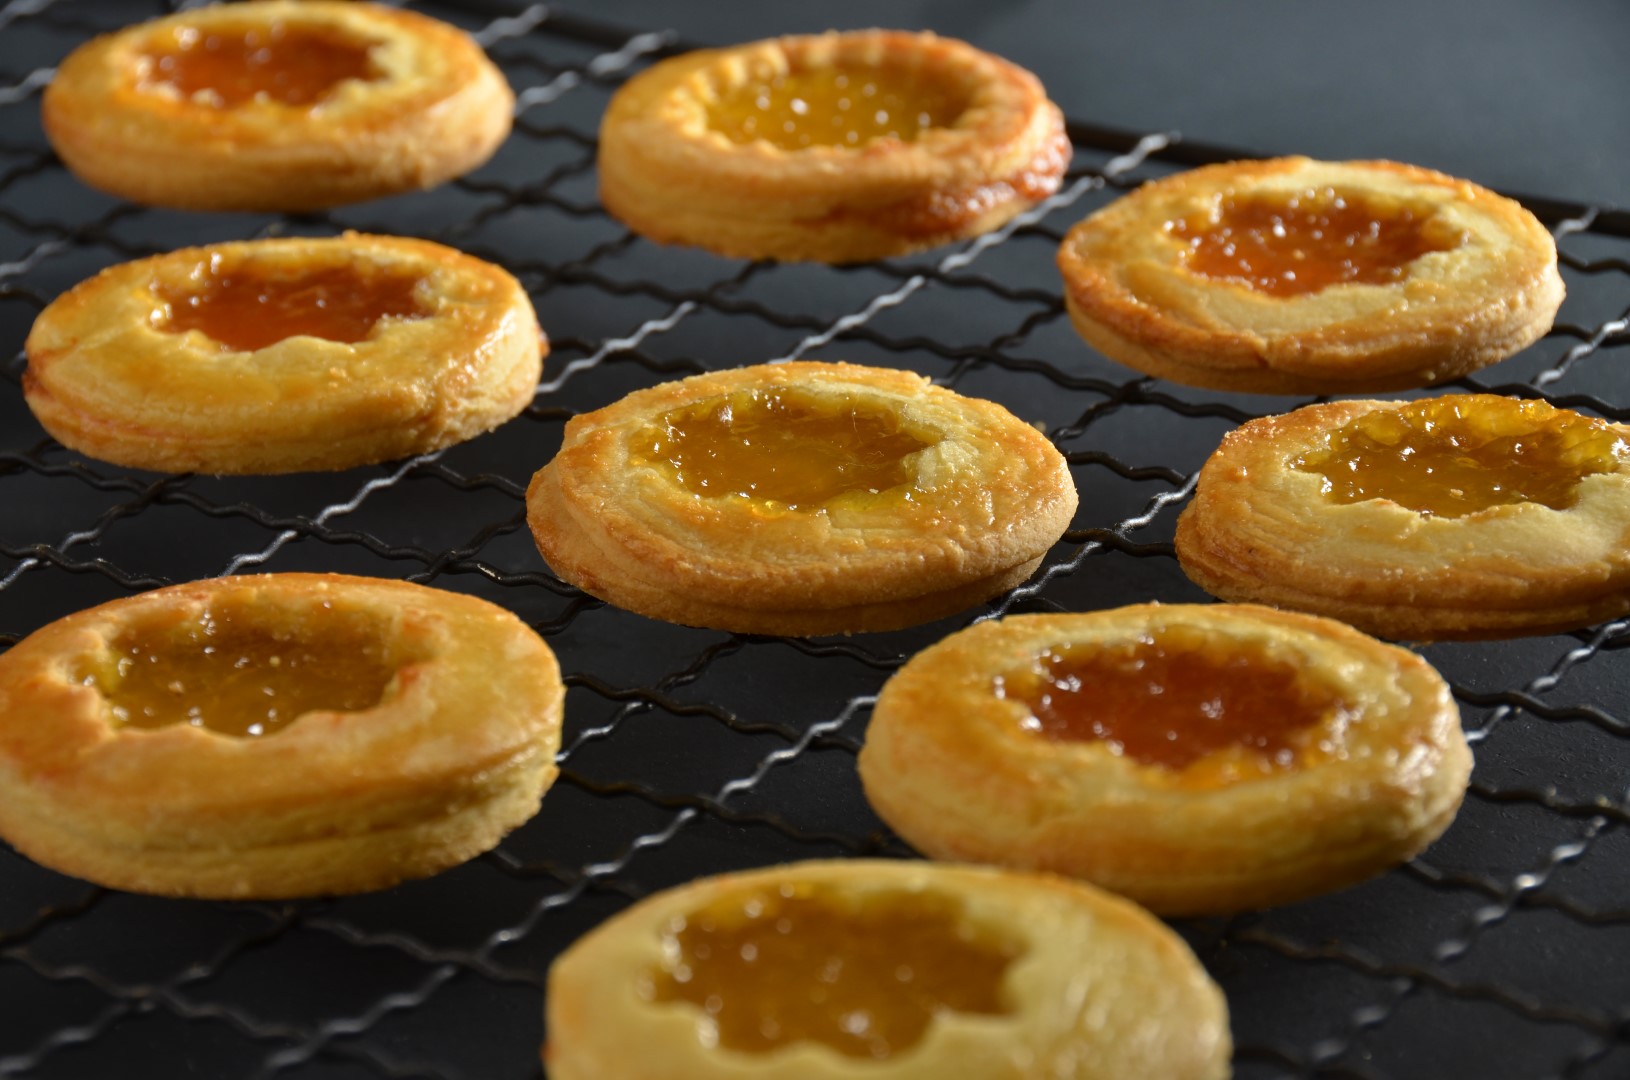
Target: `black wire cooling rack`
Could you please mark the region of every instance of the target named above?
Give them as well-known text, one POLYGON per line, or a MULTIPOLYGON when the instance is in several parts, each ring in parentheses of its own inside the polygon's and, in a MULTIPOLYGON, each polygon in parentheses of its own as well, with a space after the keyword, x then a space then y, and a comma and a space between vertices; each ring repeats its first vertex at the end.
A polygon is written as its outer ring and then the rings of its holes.
MULTIPOLYGON (((56 60, 89 35, 160 12, 163 4, 15 0, 0 8, 0 482, 0 649, 60 615, 159 585, 227 572, 321 570, 400 577, 488 597, 526 618, 558 652, 569 686, 562 775, 538 817, 473 864, 380 894, 296 903, 185 903, 114 893, 44 871, 0 844, 0 1077, 538 1078, 545 969, 569 942, 640 895, 708 873, 813 857, 910 855, 866 808, 853 768, 874 693, 904 658, 990 608, 906 632, 822 641, 739 636, 659 624, 601 605, 551 576, 525 533, 521 495, 531 473, 553 455, 568 417, 660 380, 779 357, 816 356, 911 368, 1043 424, 1072 464, 1082 509, 1036 582, 995 605, 1002 610, 1093 610, 1141 600, 1200 601, 1172 558, 1171 531, 1200 463, 1232 426, 1303 402, 1196 391, 1134 376, 1087 350, 1065 320, 1051 256, 1066 227, 1123 190, 1181 165, 1235 155, 1169 134, 1140 138, 1075 124, 1077 154, 1061 194, 991 237, 912 259, 845 268, 742 263, 634 238, 597 206, 593 165, 598 117, 620 79, 679 44, 667 33, 630 34, 535 7, 424 6, 476 33, 519 90, 517 131, 490 166, 440 190, 313 216, 192 215, 137 207, 90 192, 65 173, 38 129, 38 96, 56 60), (348 473, 240 479, 144 474, 83 459, 44 437, 21 401, 22 341, 35 314, 58 293, 106 265, 192 243, 348 228, 426 236, 507 265, 527 285, 554 346, 535 405, 496 433, 436 454, 348 473)), ((1239 1077, 1620 1078, 1630 1075, 1630 721, 1624 710, 1630 620, 1567 635, 1423 650, 1452 681, 1478 756, 1471 792, 1456 824, 1425 856, 1359 889, 1273 911, 1178 924, 1230 998, 1239 1077)), ((1527 198, 1559 237, 1569 297, 1556 330, 1528 351, 1454 388, 1533 396, 1625 421, 1630 384, 1610 351, 1630 343, 1630 223, 1623 214, 1527 198)))

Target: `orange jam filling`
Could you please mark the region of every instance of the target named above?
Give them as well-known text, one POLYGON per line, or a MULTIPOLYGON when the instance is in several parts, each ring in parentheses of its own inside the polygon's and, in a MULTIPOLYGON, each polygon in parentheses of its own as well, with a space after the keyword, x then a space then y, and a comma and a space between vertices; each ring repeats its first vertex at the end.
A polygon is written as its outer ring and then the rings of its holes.
POLYGON ((1015 940, 968 923, 958 902, 934 893, 887 892, 857 897, 805 884, 728 898, 674 920, 663 931, 664 964, 653 973, 646 994, 656 1002, 686 1001, 702 1009, 710 1040, 733 1050, 763 1053, 800 1041, 821 1043, 850 1058, 885 1059, 915 1047, 936 1015, 949 1012, 1000 1015, 1009 1012, 1000 989, 1007 966, 1025 950, 1015 940))
POLYGON ((354 712, 378 705, 391 679, 407 658, 387 642, 377 620, 325 610, 322 618, 300 625, 270 627, 245 614, 221 610, 175 626, 131 628, 110 641, 108 654, 78 674, 85 685, 95 686, 108 702, 117 726, 150 729, 183 723, 233 737, 260 737, 274 734, 302 715, 316 710, 354 712))
POLYGON ((191 281, 184 289, 155 285, 154 293, 169 309, 158 314, 154 322, 159 330, 176 333, 197 329, 231 350, 253 351, 301 334, 349 344, 366 340, 382 317, 421 318, 429 313, 413 295, 421 277, 347 265, 319 268, 277 277, 252 263, 224 271, 215 259, 201 288, 191 281))
POLYGON ((810 71, 790 72, 729 88, 707 107, 708 127, 743 145, 760 139, 789 152, 815 146, 858 147, 880 137, 912 142, 928 129, 949 126, 968 108, 965 94, 927 74, 880 67, 847 69, 828 67, 810 71))
POLYGON ((1609 423, 1561 410, 1539 401, 1522 401, 1490 395, 1451 395, 1365 413, 1329 433, 1321 447, 1292 459, 1290 467, 1322 476, 1325 497, 1342 504, 1382 498, 1424 515, 1457 518, 1496 507, 1531 502, 1562 511, 1575 504, 1583 477, 1616 471, 1630 453, 1624 438, 1609 423))
POLYGON ((784 505, 794 509, 818 510, 837 499, 894 491, 909 501, 914 491, 915 468, 905 459, 932 444, 900 428, 898 417, 891 411, 850 401, 823 401, 790 388, 741 391, 671 410, 647 431, 637 456, 667 465, 680 485, 697 495, 726 496, 784 505))
POLYGON ((1220 755, 1223 766, 1215 779, 1225 783, 1292 770, 1311 751, 1330 752, 1352 709, 1334 687, 1307 677, 1296 663, 1269 654, 1264 646, 1189 627, 1169 627, 1131 641, 1063 646, 1041 652, 1032 669, 997 678, 996 696, 1020 701, 1029 711, 1021 723, 1023 730, 1056 742, 1101 742, 1118 755, 1173 771, 1185 770, 1211 755, 1220 755))
POLYGON ((1187 245, 1185 264, 1190 271, 1209 278, 1241 282, 1257 292, 1276 297, 1300 296, 1340 284, 1386 284, 1402 280, 1413 260, 1432 252, 1451 250, 1464 242, 1465 235, 1434 219, 1434 213, 1327 187, 1288 193, 1245 195, 1226 193, 1212 212, 1166 222, 1167 232, 1187 245))
POLYGON ((219 108, 231 108, 258 101, 270 101, 293 107, 312 107, 331 93, 340 83, 351 79, 367 81, 379 78, 369 58, 371 43, 348 40, 323 29, 273 22, 269 27, 231 31, 202 31, 190 28, 177 31, 171 43, 151 50, 143 57, 141 86, 169 86, 184 99, 219 108))

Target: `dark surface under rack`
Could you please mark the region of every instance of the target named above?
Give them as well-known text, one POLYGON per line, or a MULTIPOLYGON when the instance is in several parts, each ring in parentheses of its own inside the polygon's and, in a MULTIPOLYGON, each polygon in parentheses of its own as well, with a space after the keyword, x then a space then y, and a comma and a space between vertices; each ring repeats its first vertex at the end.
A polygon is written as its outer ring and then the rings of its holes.
MULTIPOLYGON (((63 171, 38 131, 38 95, 52 64, 88 35, 161 12, 162 4, 15 0, 0 11, 0 649, 73 610, 171 582, 230 572, 323 570, 406 578, 487 597, 519 613, 557 650, 569 687, 562 775, 537 818, 470 865, 380 894, 296 903, 184 903, 109 892, 41 869, 0 844, 0 1077, 537 1077, 545 969, 561 948, 638 896, 707 873, 815 857, 910 856, 868 811, 853 770, 874 693, 906 656, 990 609, 901 633, 815 640, 745 637, 659 624, 598 604, 552 577, 525 532, 521 496, 530 474, 556 451, 565 419, 658 380, 791 355, 908 367, 1042 423, 1071 461, 1082 509, 1036 582, 994 605, 1008 611, 1094 610, 1144 600, 1204 601, 1176 566, 1169 540, 1195 470, 1227 430, 1304 402, 1204 392, 1137 377, 1087 350, 1064 319, 1051 257, 1065 228, 1122 191, 1183 164, 1234 156, 1227 148, 1075 125, 1078 152, 1061 195, 992 237, 910 259, 842 269, 735 262, 635 239, 597 206, 593 163, 598 116, 618 82, 677 42, 532 8, 416 6, 474 30, 520 93, 517 132, 489 167, 439 190, 311 216, 194 215, 135 207, 86 190, 63 171), (554 346, 535 405, 496 433, 435 455, 342 473, 247 479, 149 475, 89 461, 47 440, 21 401, 22 339, 48 300, 105 265, 194 243, 345 228, 428 236, 506 265, 528 286, 554 346)), ((1239 1077, 1630 1077, 1630 721, 1629 620, 1561 636, 1422 649, 1452 682, 1478 757, 1470 795, 1453 829, 1420 859, 1358 889, 1277 910, 1177 924, 1230 998, 1239 1077)), ((1569 294, 1556 330, 1527 352, 1450 388, 1535 396, 1618 420, 1630 419, 1630 378, 1614 350, 1630 342, 1630 233, 1623 214, 1529 199, 1558 235, 1569 294)))

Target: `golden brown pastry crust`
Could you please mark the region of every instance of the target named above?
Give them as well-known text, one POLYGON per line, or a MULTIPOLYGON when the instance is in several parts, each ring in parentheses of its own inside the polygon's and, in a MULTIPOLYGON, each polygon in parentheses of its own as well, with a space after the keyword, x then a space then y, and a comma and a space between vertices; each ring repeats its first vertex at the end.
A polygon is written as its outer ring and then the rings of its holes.
MULTIPOLYGON (((1338 618, 1377 636, 1414 640, 1471 640, 1549 633, 1585 626, 1630 612, 1630 461, 1621 461, 1616 470, 1582 478, 1576 505, 1563 511, 1533 502, 1498 507, 1459 518, 1426 516, 1382 498, 1341 505, 1322 495, 1323 476, 1293 469, 1286 463, 1321 444, 1326 433, 1371 410, 1402 408, 1407 402, 1351 401, 1309 406, 1284 415, 1256 420, 1229 434, 1201 470, 1193 502, 1179 520, 1175 542, 1183 571, 1197 584, 1223 599, 1264 603, 1338 618)), ((1629 441, 1630 428, 1614 425, 1629 441)))
POLYGON ((697 245, 727 256, 841 263, 899 255, 991 231, 1057 189, 1071 151, 1060 112, 1031 73, 964 43, 923 33, 871 30, 766 40, 725 49, 699 51, 662 62, 631 80, 614 96, 601 126, 599 155, 600 195, 607 210, 639 233, 657 242, 697 245), (788 152, 762 140, 740 145, 708 127, 704 105, 752 78, 841 64, 852 67, 880 66, 933 73, 970 92, 970 107, 952 126, 930 130, 911 142, 884 137, 857 147, 812 147, 788 152))
POLYGON ((549 972, 546 1063, 555 1080, 710 1080, 720 1077, 790 1080, 1032 1080, 1039 1077, 1109 1080, 1148 1076, 1169 1080, 1218 1080, 1227 1076, 1230 1045, 1225 999, 1180 939, 1143 910, 1088 886, 1054 877, 921 863, 855 860, 802 863, 703 880, 653 896, 603 924, 561 955, 549 972), (847 1058, 819 1044, 799 1043, 762 1055, 708 1047, 698 1036, 698 1010, 684 1002, 657 1003, 645 1000, 636 987, 642 975, 661 968, 660 937, 670 920, 732 895, 796 882, 814 882, 852 894, 918 892, 956 897, 975 926, 986 921, 1032 946, 1007 969, 1004 987, 1013 1012, 995 1017, 940 1012, 916 1046, 883 1062, 847 1058))
POLYGON ((278 574, 201 581, 160 589, 75 614, 43 628, 0 656, 0 835, 45 866, 111 887, 164 895, 267 898, 364 891, 431 874, 482 853, 533 814, 555 774, 564 687, 549 647, 514 616, 483 600, 400 582, 334 575, 278 574), (75 679, 76 665, 106 653, 110 639, 131 625, 180 622, 222 609, 291 634, 340 610, 374 619, 419 659, 398 670, 377 707, 355 712, 313 711, 267 737, 237 738, 182 724, 148 730, 116 727, 102 692, 75 679))
POLYGON ((72 449, 115 464, 165 471, 255 474, 341 469, 445 447, 493 429, 532 401, 546 347, 530 302, 518 281, 496 266, 428 241, 348 233, 340 238, 263 240, 186 249, 109 268, 55 300, 37 319, 26 343, 25 399, 47 432, 72 449), (348 265, 424 276, 414 295, 427 310, 427 318, 383 318, 365 340, 352 344, 298 335, 248 353, 229 349, 195 329, 178 334, 156 328, 155 313, 169 310, 155 288, 201 288, 214 264, 224 274, 251 265, 279 278, 348 265))
POLYGON ((868 799, 880 815, 915 847, 936 858, 977 861, 1079 876, 1170 916, 1226 912, 1278 904, 1345 887, 1410 857, 1442 833, 1452 819, 1466 788, 1471 758, 1448 687, 1430 665, 1411 652, 1376 641, 1334 621, 1251 606, 1148 604, 1085 614, 1021 616, 976 624, 919 653, 883 687, 858 764, 868 799), (1231 783, 1192 783, 1182 771, 1141 763, 1100 742, 1053 741, 1020 729, 1029 707, 993 691, 996 676, 1026 669, 1040 652, 1054 647, 1123 644, 1170 627, 1197 627, 1298 665, 1357 706, 1334 755, 1304 756, 1288 771, 1231 783))
POLYGON ((812 635, 892 629, 940 618, 1025 581, 1067 527, 1077 502, 1066 462, 1045 437, 992 402, 962 397, 913 373, 838 363, 795 362, 725 370, 637 391, 612 405, 569 422, 560 454, 536 474, 527 493, 528 520, 540 550, 557 575, 595 596, 652 618, 747 633, 812 635), (632 442, 653 420, 672 409, 745 389, 795 388, 817 401, 854 402, 891 411, 909 428, 929 433, 938 441, 912 458, 918 490, 913 499, 882 506, 802 510, 724 497, 699 497, 677 485, 668 469, 633 458, 632 442))
POLYGON ((1058 251, 1067 309, 1078 332, 1105 356, 1146 373, 1194 386, 1258 393, 1315 394, 1414 388, 1452 379, 1512 355, 1547 332, 1564 295, 1553 240, 1540 223, 1518 204, 1476 185, 1429 170, 1385 161, 1329 163, 1295 157, 1208 166, 1148 184, 1073 227, 1058 251), (1426 211, 1467 234, 1460 247, 1416 258, 1400 281, 1384 285, 1346 283, 1285 299, 1264 294, 1238 282, 1208 278, 1187 270, 1180 257, 1186 245, 1165 229, 1165 223, 1201 212, 1225 194, 1327 187, 1370 194, 1426 211))
POLYGON ((180 13, 97 38, 65 59, 43 97, 43 120, 51 143, 71 171, 92 187, 138 202, 196 210, 314 210, 436 185, 483 164, 509 134, 514 98, 502 75, 466 33, 423 15, 367 3, 267 1, 213 6, 180 13), (140 75, 143 51, 173 43, 179 31, 236 31, 274 24, 319 27, 342 38, 374 44, 369 55, 380 79, 346 81, 314 106, 291 106, 268 100, 223 109, 181 98, 172 88, 142 87, 140 75))

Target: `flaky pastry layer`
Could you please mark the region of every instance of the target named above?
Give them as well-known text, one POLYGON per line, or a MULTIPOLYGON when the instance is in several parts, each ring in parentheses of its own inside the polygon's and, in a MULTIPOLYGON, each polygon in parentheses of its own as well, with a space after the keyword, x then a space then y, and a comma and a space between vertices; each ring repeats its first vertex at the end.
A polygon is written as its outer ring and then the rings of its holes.
POLYGON ((570 421, 559 454, 534 476, 527 495, 529 525, 544 557, 558 575, 592 595, 652 618, 747 633, 824 634, 892 629, 949 615, 1015 586, 1028 577, 1067 527, 1076 505, 1076 491, 1063 458, 1043 435, 992 402, 962 397, 913 373, 838 363, 796 362, 725 370, 637 391, 610 406, 570 421), (910 457, 912 498, 881 497, 874 503, 805 510, 732 496, 697 495, 676 483, 671 469, 638 456, 636 443, 657 419, 675 408, 752 390, 789 389, 840 409, 858 405, 895 415, 903 428, 923 433, 932 444, 910 457))
POLYGON ((1029 1080, 1040 1077, 1104 1080, 1151 1076, 1171 1080, 1218 1080, 1227 1076, 1230 1047, 1225 999, 1180 938, 1139 908, 1088 886, 1054 877, 912 862, 852 861, 803 863, 706 879, 649 898, 598 927, 560 956, 549 971, 546 1064, 556 1080, 710 1080, 721 1077, 791 1080, 1029 1080), (662 936, 673 920, 731 897, 806 882, 856 897, 910 893, 948 897, 962 904, 965 921, 1019 937, 1026 947, 1004 974, 1002 997, 1011 1010, 999 1016, 938 1012, 918 1044, 881 1062, 846 1057, 819 1043, 798 1042, 761 1055, 718 1048, 702 1037, 702 1011, 686 1002, 653 1002, 640 992, 641 981, 663 966, 662 936))
POLYGON ((530 301, 518 281, 499 267, 427 241, 349 233, 339 238, 262 240, 190 248, 109 268, 58 298, 37 318, 26 344, 25 400, 46 430, 65 445, 102 461, 159 471, 258 474, 340 469, 429 451, 471 438, 514 416, 533 399, 546 346, 530 301), (287 279, 344 266, 423 277, 412 293, 426 311, 424 318, 384 317, 364 340, 350 344, 300 334, 250 352, 229 349, 195 328, 178 334, 162 328, 168 305, 159 292, 204 289, 213 275, 250 269, 287 279))
POLYGON ((258 0, 182 12, 100 37, 77 49, 63 62, 43 98, 43 122, 53 146, 71 171, 90 186, 137 202, 196 210, 314 210, 437 185, 485 163, 510 132, 514 98, 504 77, 466 33, 418 13, 368 3, 258 0), (365 46, 378 78, 346 81, 311 107, 263 100, 225 108, 184 98, 173 87, 143 85, 143 55, 172 45, 187 34, 263 32, 274 23, 317 30, 365 46))
MULTIPOLYGON (((1347 401, 1312 406, 1254 421, 1230 433, 1202 468, 1193 500, 1177 523, 1176 548, 1183 570, 1195 583, 1223 599, 1269 604, 1341 619, 1376 636, 1413 640, 1472 640, 1561 632, 1630 613, 1630 460, 1621 459, 1616 469, 1580 479, 1574 506, 1559 510, 1534 501, 1497 507, 1460 517, 1428 516, 1381 498, 1341 505, 1324 495, 1321 474, 1291 468, 1294 459, 1321 446, 1326 433, 1370 411, 1403 408, 1407 402, 1347 401)), ((1615 425, 1629 441, 1630 427, 1615 425)))
POLYGON ((1071 151, 1060 112, 1031 73, 962 42, 923 33, 872 30, 774 39, 723 49, 699 51, 668 60, 631 79, 613 98, 601 126, 599 154, 600 195, 607 209, 637 232, 659 242, 699 246, 728 256, 837 263, 871 260, 928 248, 990 231, 1057 190, 1071 151), (951 125, 928 130, 912 142, 883 137, 856 147, 819 146, 787 151, 762 140, 740 145, 707 125, 706 106, 735 87, 783 74, 831 67, 895 69, 937 79, 968 94, 968 108, 951 125))
POLYGON ((269 898, 366 891, 431 874, 484 852, 533 814, 555 774, 564 690, 549 646, 511 614, 483 600, 400 582, 335 575, 280 574, 206 580, 157 590, 74 614, 38 630, 0 657, 0 836, 45 866, 115 888, 166 895, 223 898, 269 898), (309 711, 275 734, 243 739, 180 723, 152 730, 120 727, 99 687, 76 676, 132 626, 175 625, 225 610, 270 632, 298 638, 303 627, 340 615, 372 619, 413 659, 394 673, 378 705, 355 712, 309 711))
POLYGON ((1331 163, 1293 157, 1208 166, 1147 184, 1071 228, 1058 252, 1067 309, 1078 332, 1105 356, 1145 373, 1194 386, 1258 393, 1316 394, 1407 389, 1447 381, 1510 356, 1547 332, 1564 295, 1553 239, 1522 206, 1467 181, 1418 167, 1383 161, 1331 163), (1343 283, 1291 298, 1266 295, 1239 281, 1204 277, 1185 266, 1186 243, 1166 223, 1206 214, 1225 196, 1302 192, 1314 187, 1369 195, 1427 216, 1464 235, 1457 247, 1416 257, 1398 281, 1382 284, 1343 283))
POLYGON ((1168 916, 1221 913, 1279 904, 1345 887, 1410 857, 1444 832, 1463 798, 1472 761, 1448 686, 1424 660, 1332 621, 1252 606, 1148 604, 1085 614, 1018 616, 976 624, 917 654, 884 685, 858 763, 871 806, 906 840, 931 857, 1062 873, 1094 882, 1168 916), (1122 646, 1173 628, 1202 630, 1248 654, 1258 650, 1338 692, 1353 708, 1331 751, 1304 756, 1289 770, 1220 784, 1190 780, 1210 755, 1182 770, 1141 763, 1101 741, 1056 741, 1024 729, 1028 706, 995 692, 995 678, 1027 669, 1044 650, 1122 646))

